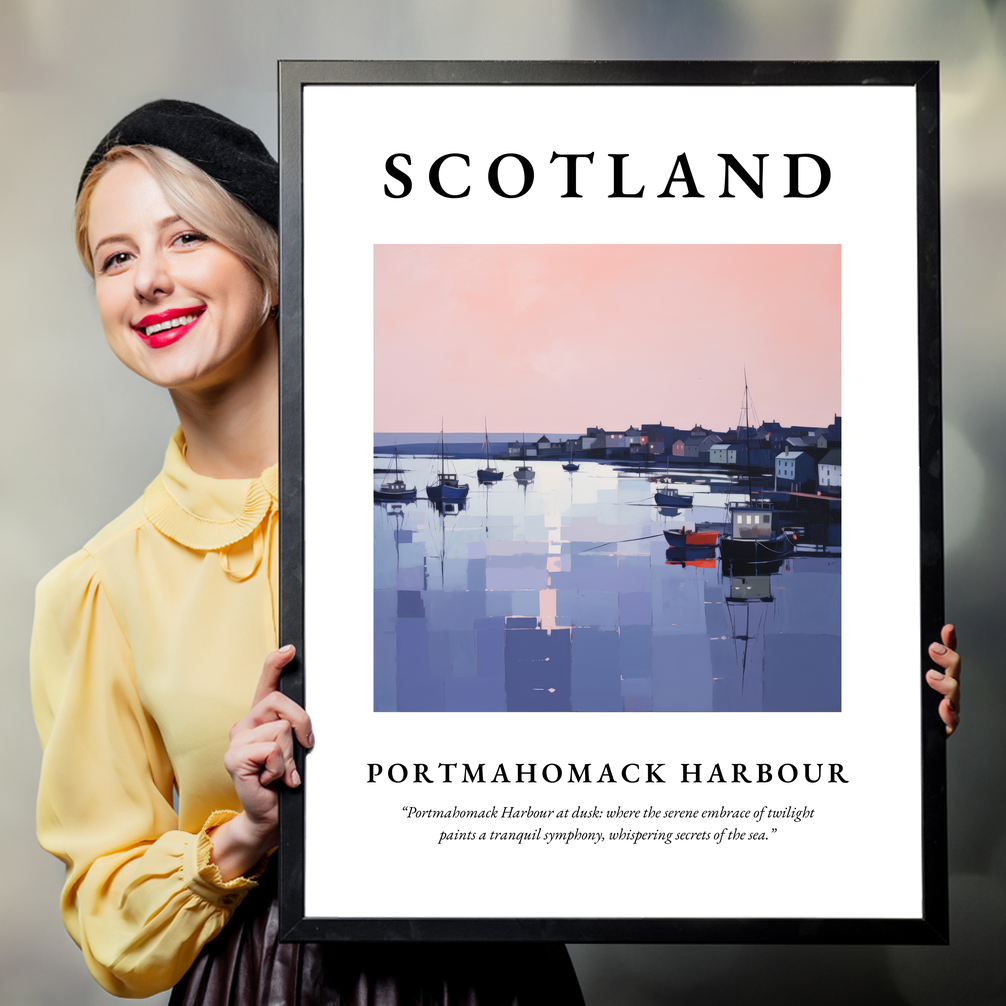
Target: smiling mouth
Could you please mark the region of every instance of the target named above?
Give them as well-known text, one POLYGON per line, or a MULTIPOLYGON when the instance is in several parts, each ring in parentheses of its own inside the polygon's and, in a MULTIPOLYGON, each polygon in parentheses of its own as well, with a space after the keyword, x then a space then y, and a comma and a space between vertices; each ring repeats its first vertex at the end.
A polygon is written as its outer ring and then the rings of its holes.
POLYGON ((144 327, 137 326, 136 329, 141 336, 148 338, 156 334, 191 324, 202 314, 201 310, 174 317, 158 323, 144 327))
POLYGON ((187 335, 206 311, 206 306, 199 305, 188 308, 176 308, 143 317, 132 327, 135 332, 151 350, 158 350, 174 344, 187 335))

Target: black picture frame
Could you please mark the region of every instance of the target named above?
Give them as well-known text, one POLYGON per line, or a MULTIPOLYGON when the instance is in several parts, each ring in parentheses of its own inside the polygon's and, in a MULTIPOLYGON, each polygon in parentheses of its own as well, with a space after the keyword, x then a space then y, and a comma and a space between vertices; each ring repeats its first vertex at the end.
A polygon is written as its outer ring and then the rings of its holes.
POLYGON ((311 762, 300 749, 296 756, 304 784, 296 791, 282 790, 279 860, 281 933, 286 941, 523 941, 684 943, 935 944, 948 942, 948 904, 944 728, 937 715, 938 696, 924 684, 928 641, 938 639, 944 611, 941 434, 939 151, 939 74, 936 62, 528 62, 282 61, 279 66, 280 163, 281 511, 280 641, 297 645, 298 655, 283 676, 283 691, 311 711, 309 682, 310 652, 304 648, 304 570, 304 493, 302 100, 305 86, 376 85, 520 87, 526 85, 641 85, 672 88, 687 85, 769 88, 800 86, 911 87, 915 92, 917 177, 919 477, 920 503, 921 636, 918 651, 922 719, 919 750, 922 780, 922 815, 918 832, 923 864, 923 902, 919 918, 446 918, 310 917, 305 914, 305 807, 311 796, 311 762))

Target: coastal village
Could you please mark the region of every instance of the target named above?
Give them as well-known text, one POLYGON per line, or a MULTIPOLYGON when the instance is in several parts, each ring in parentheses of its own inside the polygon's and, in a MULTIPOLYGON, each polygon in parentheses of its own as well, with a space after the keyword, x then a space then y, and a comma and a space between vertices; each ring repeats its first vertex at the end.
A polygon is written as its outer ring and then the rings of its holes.
POLYGON ((615 431, 589 426, 585 433, 573 439, 543 435, 533 442, 512 441, 506 445, 509 459, 558 459, 566 457, 588 460, 626 461, 646 465, 673 467, 677 464, 722 466, 771 475, 777 489, 808 493, 825 492, 833 496, 841 496, 841 417, 837 415, 827 427, 785 426, 775 421, 765 422, 756 427, 739 426, 722 432, 696 425, 687 430, 656 423, 615 431))

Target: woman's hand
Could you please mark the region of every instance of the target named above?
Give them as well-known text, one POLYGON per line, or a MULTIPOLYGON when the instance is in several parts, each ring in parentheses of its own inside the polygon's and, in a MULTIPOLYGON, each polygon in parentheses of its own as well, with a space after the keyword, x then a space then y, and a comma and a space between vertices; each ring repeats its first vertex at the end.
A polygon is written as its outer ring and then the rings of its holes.
POLYGON ((310 718, 303 708, 278 690, 278 682, 283 669, 296 654, 293 645, 271 652, 266 659, 251 709, 230 731, 230 744, 223 760, 243 808, 241 814, 209 832, 213 848, 211 857, 225 881, 244 874, 254 867, 278 840, 278 792, 274 784, 280 780, 293 789, 301 783, 294 761, 293 734, 304 747, 313 747, 314 741, 310 718))
POLYGON ((941 643, 932 643, 929 648, 930 658, 944 670, 929 669, 926 676, 928 685, 944 696, 939 706, 939 714, 946 726, 946 735, 950 736, 959 724, 961 658, 956 651, 957 641, 954 625, 949 624, 944 626, 941 632, 941 643))

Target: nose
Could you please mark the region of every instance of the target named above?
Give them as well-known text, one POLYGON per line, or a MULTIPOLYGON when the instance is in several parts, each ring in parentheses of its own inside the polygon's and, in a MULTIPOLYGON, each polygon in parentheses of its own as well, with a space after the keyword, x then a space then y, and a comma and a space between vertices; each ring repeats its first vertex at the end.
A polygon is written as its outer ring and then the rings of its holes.
POLYGON ((153 249, 140 255, 133 273, 135 295, 138 301, 154 302, 173 293, 173 283, 170 273, 169 264, 165 255, 158 249, 153 249))

